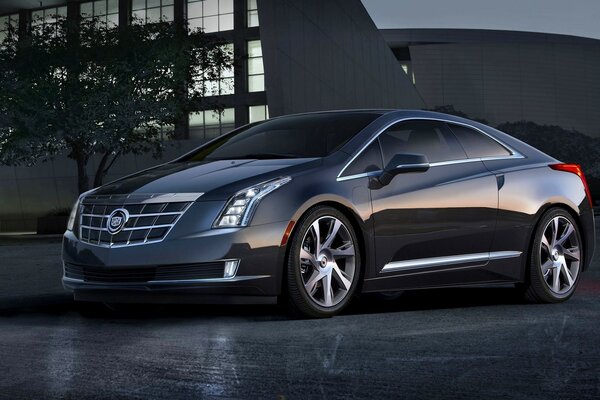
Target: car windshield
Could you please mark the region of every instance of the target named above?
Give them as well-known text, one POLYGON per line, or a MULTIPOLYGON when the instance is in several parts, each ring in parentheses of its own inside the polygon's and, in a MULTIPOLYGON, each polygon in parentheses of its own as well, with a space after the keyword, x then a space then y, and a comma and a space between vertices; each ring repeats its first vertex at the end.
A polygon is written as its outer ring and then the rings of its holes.
POLYGON ((334 152, 381 114, 370 112, 357 112, 355 113, 333 113, 311 114, 292 116, 270 120, 225 135, 221 138, 201 147, 179 160, 181 162, 192 162, 234 159, 263 159, 324 157, 334 152))

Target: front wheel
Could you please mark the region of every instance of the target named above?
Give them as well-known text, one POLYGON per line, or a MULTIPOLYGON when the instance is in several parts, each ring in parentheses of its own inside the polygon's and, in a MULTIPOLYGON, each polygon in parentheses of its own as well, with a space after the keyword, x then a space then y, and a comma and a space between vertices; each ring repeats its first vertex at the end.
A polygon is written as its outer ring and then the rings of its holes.
POLYGON ((578 226, 576 222, 570 214, 562 209, 555 208, 549 210, 541 217, 539 225, 535 231, 530 256, 528 270, 528 280, 525 286, 525 298, 531 302, 542 303, 555 303, 564 301, 572 296, 578 283, 583 263, 584 252, 578 226))
POLYGON ((287 280, 290 308, 295 314, 315 318, 330 317, 338 313, 347 305, 354 295, 360 277, 361 263, 360 248, 356 234, 349 220, 339 211, 333 207, 317 206, 301 218, 291 241, 287 267, 287 280))

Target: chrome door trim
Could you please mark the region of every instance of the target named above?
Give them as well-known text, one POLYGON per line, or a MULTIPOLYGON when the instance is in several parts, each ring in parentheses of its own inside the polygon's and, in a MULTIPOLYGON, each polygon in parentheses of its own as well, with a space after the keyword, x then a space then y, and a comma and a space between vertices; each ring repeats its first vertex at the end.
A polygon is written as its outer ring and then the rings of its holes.
POLYGON ((467 263, 486 263, 493 260, 521 257, 522 251, 498 251, 496 252, 491 252, 477 253, 449 256, 425 258, 391 262, 386 264, 379 273, 385 273, 401 271, 406 271, 442 266, 446 266, 467 263))
MULTIPOLYGON (((523 156, 519 155, 510 155, 512 156, 500 157, 487 157, 475 158, 456 160, 443 161, 431 163, 429 165, 430 168, 444 166, 461 164, 477 162, 484 161, 490 161, 507 159, 524 158, 523 156)), ((338 182, 361 178, 366 177, 375 176, 383 172, 382 170, 378 170, 374 171, 370 171, 365 173, 357 174, 335 178, 338 182)))
POLYGON ((418 163, 416 164, 400 164, 396 166, 396 169, 415 168, 422 168, 429 167, 432 165, 429 163, 418 163))
POLYGON ((374 170, 376 171, 371 171, 363 173, 345 176, 336 178, 338 182, 361 178, 379 175, 383 171, 381 170, 374 170))
POLYGON ((343 173, 354 160, 373 142, 386 130, 390 127, 398 123, 406 121, 416 120, 435 121, 459 125, 475 130, 490 138, 499 144, 512 154, 508 156, 474 158, 470 158, 430 163, 430 167, 466 163, 471 162, 521 158, 525 158, 522 154, 515 150, 511 147, 488 133, 477 127, 469 124, 441 118, 427 117, 405 117, 393 121, 385 125, 377 131, 375 135, 366 142, 359 150, 344 166, 337 175, 336 180, 341 181, 360 178, 367 176, 372 176, 375 171, 371 172, 358 174, 342 177, 343 173))

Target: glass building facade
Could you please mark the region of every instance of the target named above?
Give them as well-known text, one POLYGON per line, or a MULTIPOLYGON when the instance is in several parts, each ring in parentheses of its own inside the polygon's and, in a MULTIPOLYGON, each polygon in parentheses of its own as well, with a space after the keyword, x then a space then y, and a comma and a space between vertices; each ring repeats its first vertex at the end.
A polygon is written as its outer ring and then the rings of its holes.
POLYGON ((227 31, 234 29, 234 0, 187 0, 187 17, 189 26, 193 29, 198 28, 202 29, 207 33, 227 31))
POLYGON ((174 20, 174 0, 132 0, 132 21, 135 23, 145 23, 166 22, 170 22, 174 20))
POLYGON ((269 113, 268 106, 266 105, 257 105, 253 106, 249 106, 249 123, 252 123, 261 121, 265 120, 269 118, 269 113))
POLYGON ((7 33, 11 25, 14 29, 18 29, 19 21, 19 14, 9 14, 11 15, 1 16, 0 19, 0 45, 6 39, 7 33))
MULTIPOLYGON (((227 42, 227 50, 233 53, 237 61, 234 68, 222 71, 218 79, 206 79, 200 71, 196 71, 193 78, 196 84, 201 84, 205 95, 224 107, 224 112, 216 113, 211 110, 198 110, 189 114, 187 126, 180 138, 209 140, 238 126, 266 119, 269 115, 265 89, 265 74, 259 30, 259 13, 257 0, 104 0, 69 2, 65 0, 63 4, 37 9, 24 9, 17 13, 0 16, 0 45, 6 36, 8 23, 18 29, 20 20, 33 25, 46 25, 55 24, 59 18, 97 19, 109 26, 136 23, 172 22, 187 25, 189 29, 199 29, 223 39, 227 42)), ((19 29, 28 29, 22 25, 19 29)))
POLYGON ((109 26, 117 26, 119 23, 119 4, 118 0, 96 0, 98 1, 93 1, 81 3, 80 8, 80 14, 82 19, 89 19, 96 18, 109 26))
POLYGON ((58 21, 62 18, 67 18, 67 5, 59 7, 52 7, 31 11, 30 22, 32 26, 36 26, 40 25, 44 26, 44 29, 49 28, 55 28, 54 32, 56 33, 58 28, 57 25, 58 21))
POLYGON ((190 139, 210 140, 216 137, 226 133, 235 127, 235 110, 232 108, 227 108, 220 112, 210 110, 194 112, 190 113, 189 120, 190 139))
POLYGON ((265 90, 264 77, 264 67, 262 53, 262 48, 260 40, 252 40, 247 42, 248 56, 248 65, 247 69, 248 73, 248 92, 259 92, 265 90))
MULTIPOLYGON (((222 70, 218 79, 208 79, 201 71, 197 71, 194 78, 200 90, 203 90, 204 96, 216 96, 231 95, 235 93, 235 72, 234 67, 222 70)), ((229 53, 234 53, 234 48, 233 44, 228 44, 223 46, 225 51, 229 53)))
POLYGON ((247 26, 250 27, 255 27, 259 26, 257 0, 247 0, 247 26))

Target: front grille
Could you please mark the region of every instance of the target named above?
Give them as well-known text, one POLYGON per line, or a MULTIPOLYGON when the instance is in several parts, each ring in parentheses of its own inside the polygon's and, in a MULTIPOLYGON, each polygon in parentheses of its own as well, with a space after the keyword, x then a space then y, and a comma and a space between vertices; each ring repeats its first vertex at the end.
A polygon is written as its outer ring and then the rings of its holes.
MULTIPOLYGON (((93 196, 83 199, 79 211, 79 238, 82 242, 105 247, 118 247, 159 242, 162 241, 192 203, 191 201, 162 201, 165 197, 142 201, 127 197, 122 199, 112 197, 93 196), (117 209, 123 209, 128 212, 129 218, 121 231, 114 234, 109 233, 107 224, 110 214, 117 209)), ((178 200, 174 196, 171 200, 178 200)))
POLYGON ((65 277, 93 283, 144 283, 160 281, 169 281, 224 278, 224 261, 213 262, 196 264, 189 264, 149 267, 130 268, 114 267, 99 267, 85 266, 68 263, 64 263, 64 269, 65 277))

